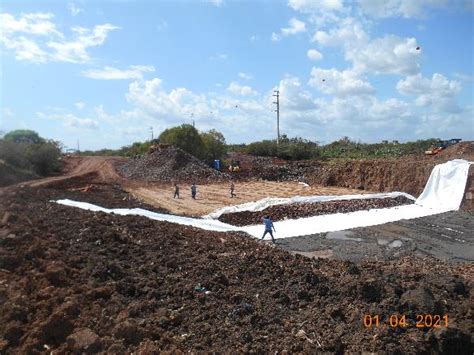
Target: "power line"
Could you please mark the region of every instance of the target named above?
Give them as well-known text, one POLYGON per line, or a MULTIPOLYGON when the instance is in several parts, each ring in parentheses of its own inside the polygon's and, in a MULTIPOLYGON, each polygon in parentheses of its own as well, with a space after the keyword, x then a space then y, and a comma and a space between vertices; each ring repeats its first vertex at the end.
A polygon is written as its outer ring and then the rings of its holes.
POLYGON ((275 97, 276 97, 276 102, 273 102, 273 104, 276 104, 276 108, 277 107, 275 111, 277 114, 277 144, 279 144, 280 137, 279 120, 280 109, 279 106, 279 90, 277 90, 273 91, 277 94, 271 95, 275 97))

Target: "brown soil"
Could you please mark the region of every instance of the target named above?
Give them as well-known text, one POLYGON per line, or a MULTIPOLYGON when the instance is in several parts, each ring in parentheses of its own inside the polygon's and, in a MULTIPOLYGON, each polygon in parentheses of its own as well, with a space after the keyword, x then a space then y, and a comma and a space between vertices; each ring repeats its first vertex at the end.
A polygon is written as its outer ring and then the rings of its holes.
POLYGON ((49 202, 54 196, 53 189, 27 187, 0 191, 0 214, 2 218, 0 229, 0 353, 37 353, 94 352, 147 354, 162 351, 273 352, 325 352, 442 353, 471 354, 474 349, 472 339, 472 281, 474 270, 472 265, 452 265, 428 258, 420 259, 404 258, 392 261, 355 263, 333 260, 314 260, 285 252, 236 233, 216 233, 130 216, 125 217, 84 211, 49 202), (416 328, 416 314, 448 314, 450 323, 448 329, 416 328), (393 329, 387 326, 390 315, 406 315, 408 326, 393 329), (380 316, 381 326, 368 329, 362 325, 366 314, 380 316))
POLYGON ((261 211, 246 211, 224 214, 217 218, 222 222, 238 226, 243 226, 261 224, 264 216, 270 216, 273 221, 278 221, 288 219, 294 219, 321 215, 326 214, 343 213, 380 208, 386 208, 409 204, 414 202, 406 197, 401 196, 396 198, 375 199, 339 201, 334 201, 311 203, 297 203, 286 205, 279 205, 271 206, 261 211))

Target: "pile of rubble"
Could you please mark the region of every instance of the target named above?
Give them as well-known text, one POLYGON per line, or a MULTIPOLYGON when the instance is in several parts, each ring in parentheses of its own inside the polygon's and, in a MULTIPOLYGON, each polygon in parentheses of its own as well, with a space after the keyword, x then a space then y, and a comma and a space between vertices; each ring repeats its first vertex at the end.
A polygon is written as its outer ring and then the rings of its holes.
POLYGON ((134 158, 116 169, 126 178, 143 180, 153 182, 172 182, 176 181, 183 182, 190 182, 194 181, 202 183, 207 182, 218 181, 227 176, 219 172, 210 167, 195 157, 179 148, 172 146, 161 146, 147 154, 134 158))
POLYGON ((393 207, 401 205, 412 204, 414 201, 402 196, 394 198, 374 199, 350 200, 309 203, 295 203, 291 204, 270 206, 262 211, 246 211, 224 214, 219 217, 219 220, 232 225, 241 226, 253 225, 262 223, 263 217, 267 215, 271 217, 273 221, 278 221, 288 219, 294 219, 314 216, 326 214, 343 213, 380 208, 384 208, 393 207))

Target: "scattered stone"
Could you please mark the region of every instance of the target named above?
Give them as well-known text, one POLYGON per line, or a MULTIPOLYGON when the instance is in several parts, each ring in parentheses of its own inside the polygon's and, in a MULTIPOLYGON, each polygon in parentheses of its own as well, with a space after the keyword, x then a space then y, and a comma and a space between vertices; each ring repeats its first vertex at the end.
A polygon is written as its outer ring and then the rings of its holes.
POLYGON ((88 328, 83 328, 85 329, 78 330, 69 336, 68 336, 66 340, 69 348, 73 353, 78 354, 84 354, 82 353, 90 354, 95 353, 101 350, 101 341, 98 335, 88 328))

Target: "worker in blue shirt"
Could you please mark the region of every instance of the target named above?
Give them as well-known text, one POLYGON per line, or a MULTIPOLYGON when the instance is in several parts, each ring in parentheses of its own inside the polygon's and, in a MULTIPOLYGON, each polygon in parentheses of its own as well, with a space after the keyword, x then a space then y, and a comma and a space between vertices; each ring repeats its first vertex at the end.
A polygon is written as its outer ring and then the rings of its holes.
POLYGON ((275 243, 275 241, 272 230, 276 232, 272 221, 269 216, 264 216, 263 222, 264 220, 265 229, 264 233, 261 239, 262 240, 263 240, 266 234, 269 233, 272 239, 272 242, 275 243))

